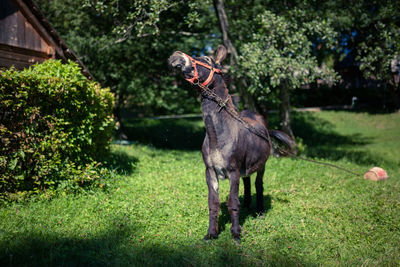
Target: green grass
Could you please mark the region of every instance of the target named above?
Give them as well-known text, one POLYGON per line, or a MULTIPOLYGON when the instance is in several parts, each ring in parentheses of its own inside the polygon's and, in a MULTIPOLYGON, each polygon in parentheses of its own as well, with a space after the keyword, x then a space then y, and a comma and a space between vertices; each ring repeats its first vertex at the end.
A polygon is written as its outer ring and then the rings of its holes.
MULTIPOLYGON (((254 194, 252 210, 242 209, 240 215, 242 230, 242 243, 236 244, 230 236, 230 221, 226 203, 229 187, 229 181, 222 181, 220 186, 221 210, 219 220, 221 233, 219 239, 205 242, 201 239, 206 233, 208 224, 207 191, 204 175, 204 168, 199 149, 203 132, 200 122, 195 120, 161 121, 132 121, 129 125, 138 129, 145 137, 141 142, 153 143, 154 137, 158 141, 152 146, 137 143, 129 146, 113 146, 113 153, 106 164, 119 173, 115 180, 109 182, 107 189, 76 195, 60 195, 49 200, 41 196, 26 202, 3 205, 0 211, 0 266, 44 266, 48 265, 67 266, 85 265, 116 266, 148 265, 152 266, 165 265, 177 266, 186 265, 200 266, 207 265, 225 266, 250 265, 328 265, 399 266, 400 260, 400 114, 376 114, 339 112, 297 113, 294 119, 294 130, 302 139, 306 147, 305 155, 341 165, 362 173, 376 165, 386 168, 391 177, 385 182, 373 182, 333 169, 289 158, 269 158, 264 178, 266 214, 260 217, 255 214, 254 194), (170 149, 180 140, 185 143, 176 149, 170 149)), ((240 196, 242 201, 243 189, 241 185, 240 196)))

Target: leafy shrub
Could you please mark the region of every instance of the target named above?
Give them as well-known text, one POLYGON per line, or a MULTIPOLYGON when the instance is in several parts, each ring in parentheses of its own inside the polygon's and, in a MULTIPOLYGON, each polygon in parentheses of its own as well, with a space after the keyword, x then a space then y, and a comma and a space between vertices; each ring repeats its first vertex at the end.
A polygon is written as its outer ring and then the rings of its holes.
POLYGON ((102 155, 107 151, 114 126, 112 114, 113 102, 113 96, 108 89, 101 88, 99 84, 89 80, 81 73, 78 65, 72 62, 63 65, 60 61, 50 60, 19 72, 13 68, 0 71, 0 194, 35 192, 48 189, 53 189, 59 184, 74 186, 91 182, 99 177, 104 171, 99 168, 94 160, 98 155, 102 155))

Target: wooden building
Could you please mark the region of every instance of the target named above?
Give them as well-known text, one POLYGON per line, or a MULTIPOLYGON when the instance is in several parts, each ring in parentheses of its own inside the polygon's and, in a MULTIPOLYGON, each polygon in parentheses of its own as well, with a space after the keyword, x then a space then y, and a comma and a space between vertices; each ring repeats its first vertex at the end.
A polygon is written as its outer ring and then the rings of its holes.
POLYGON ((65 62, 69 59, 78 63, 81 67, 83 72, 88 78, 92 78, 89 72, 82 63, 61 38, 49 22, 41 12, 36 4, 31 0, 0 0, 0 68, 14 66, 19 69, 27 67, 37 62, 42 62, 48 59, 60 59, 65 62))

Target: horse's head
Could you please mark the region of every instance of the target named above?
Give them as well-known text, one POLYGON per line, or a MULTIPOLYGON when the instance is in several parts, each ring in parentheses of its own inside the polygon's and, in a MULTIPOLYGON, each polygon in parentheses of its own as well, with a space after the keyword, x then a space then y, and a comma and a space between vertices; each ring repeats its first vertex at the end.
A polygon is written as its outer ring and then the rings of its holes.
POLYGON ((169 58, 168 62, 171 67, 181 71, 185 79, 190 82, 194 84, 201 84, 206 87, 211 81, 213 77, 214 73, 222 73, 220 63, 225 59, 227 51, 224 46, 220 45, 217 50, 215 54, 214 58, 206 56, 202 56, 197 58, 193 58, 188 55, 184 53, 179 51, 175 51, 169 58))

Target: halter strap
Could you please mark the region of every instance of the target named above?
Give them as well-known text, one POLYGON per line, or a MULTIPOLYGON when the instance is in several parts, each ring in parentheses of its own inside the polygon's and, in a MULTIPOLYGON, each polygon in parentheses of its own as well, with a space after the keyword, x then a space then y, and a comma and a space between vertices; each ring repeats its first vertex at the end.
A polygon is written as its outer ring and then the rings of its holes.
POLYGON ((194 74, 192 78, 186 78, 187 81, 193 84, 199 84, 199 77, 197 69, 197 65, 200 65, 211 70, 210 71, 208 78, 202 83, 200 84, 203 86, 207 86, 211 81, 213 77, 214 73, 220 73, 221 75, 222 71, 220 69, 216 68, 213 67, 209 65, 195 59, 186 54, 185 54, 192 62, 192 66, 194 69, 194 74))

